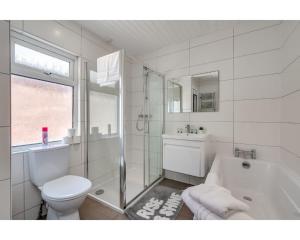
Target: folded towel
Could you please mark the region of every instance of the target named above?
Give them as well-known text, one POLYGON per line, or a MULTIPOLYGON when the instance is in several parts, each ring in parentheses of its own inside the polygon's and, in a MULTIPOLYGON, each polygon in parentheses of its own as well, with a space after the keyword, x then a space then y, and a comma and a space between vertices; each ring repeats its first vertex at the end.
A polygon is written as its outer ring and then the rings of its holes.
MULTIPOLYGON (((184 190, 181 196, 184 202, 194 215, 194 220, 214 220, 223 219, 219 216, 210 211, 197 201, 196 201, 191 197, 189 192, 192 187, 185 190, 184 190), (205 208, 207 212, 208 211, 206 214, 205 210, 205 208)), ((234 213, 227 218, 225 218, 225 219, 232 220, 247 220, 252 219, 251 217, 244 212, 239 211, 234 213)))
POLYGON ((201 204, 199 204, 198 207, 197 211, 194 216, 194 219, 201 220, 222 220, 222 218, 209 210, 206 208, 201 204))
POLYGON ((193 212, 195 221, 196 220, 218 220, 223 219, 217 215, 213 213, 207 209, 201 204, 193 199, 189 194, 190 188, 188 188, 182 192, 181 196, 184 202, 191 211, 193 212))
POLYGON ((104 56, 97 59, 97 83, 101 86, 108 86, 114 84, 118 81, 120 80, 120 55, 121 57, 120 51, 118 51, 104 56))
POLYGON ((241 201, 233 197, 228 189, 222 187, 214 184, 201 184, 191 188, 189 192, 191 197, 202 205, 210 211, 223 218, 228 218, 232 214, 238 211, 249 211, 249 206, 241 201))

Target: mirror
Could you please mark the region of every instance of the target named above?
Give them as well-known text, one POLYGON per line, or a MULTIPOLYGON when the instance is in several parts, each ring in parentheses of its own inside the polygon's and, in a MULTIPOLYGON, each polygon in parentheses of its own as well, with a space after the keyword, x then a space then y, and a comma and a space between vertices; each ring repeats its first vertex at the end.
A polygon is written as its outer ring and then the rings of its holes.
POLYGON ((219 107, 219 70, 211 72, 189 76, 179 77, 181 78, 170 79, 167 81, 168 101, 168 112, 172 113, 189 112, 214 112, 218 111, 219 107))

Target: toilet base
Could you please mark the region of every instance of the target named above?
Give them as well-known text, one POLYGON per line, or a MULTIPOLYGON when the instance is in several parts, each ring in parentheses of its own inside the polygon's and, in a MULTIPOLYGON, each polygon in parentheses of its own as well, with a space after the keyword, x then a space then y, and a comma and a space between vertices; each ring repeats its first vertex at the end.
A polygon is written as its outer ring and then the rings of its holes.
POLYGON ((55 210, 48 206, 48 209, 47 220, 80 220, 79 211, 77 210, 73 212, 69 213, 63 213, 55 211, 55 210))

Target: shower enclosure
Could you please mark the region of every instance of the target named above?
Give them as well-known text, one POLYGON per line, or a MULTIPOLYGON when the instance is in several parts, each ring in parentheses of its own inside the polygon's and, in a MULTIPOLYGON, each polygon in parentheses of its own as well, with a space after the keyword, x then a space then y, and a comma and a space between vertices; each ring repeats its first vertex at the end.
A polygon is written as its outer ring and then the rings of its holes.
POLYGON ((124 51, 120 51, 120 76, 119 81, 111 85, 100 86, 95 80, 97 77, 97 66, 96 62, 87 62, 86 70, 87 74, 87 134, 87 156, 88 160, 87 169, 88 178, 92 181, 93 185, 92 189, 89 195, 94 198, 117 209, 124 209, 147 189, 161 178, 162 174, 162 143, 161 136, 164 130, 164 77, 160 74, 155 72, 140 64, 134 63, 124 56, 124 51))

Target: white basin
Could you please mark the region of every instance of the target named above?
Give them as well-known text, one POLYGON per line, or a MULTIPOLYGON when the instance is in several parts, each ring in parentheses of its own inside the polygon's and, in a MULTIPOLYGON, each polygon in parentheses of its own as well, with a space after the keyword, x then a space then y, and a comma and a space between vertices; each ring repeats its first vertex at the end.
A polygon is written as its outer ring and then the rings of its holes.
POLYGON ((204 141, 208 139, 209 135, 207 134, 193 134, 183 133, 179 133, 177 134, 163 134, 162 137, 164 139, 173 139, 182 140, 199 141, 204 141))

